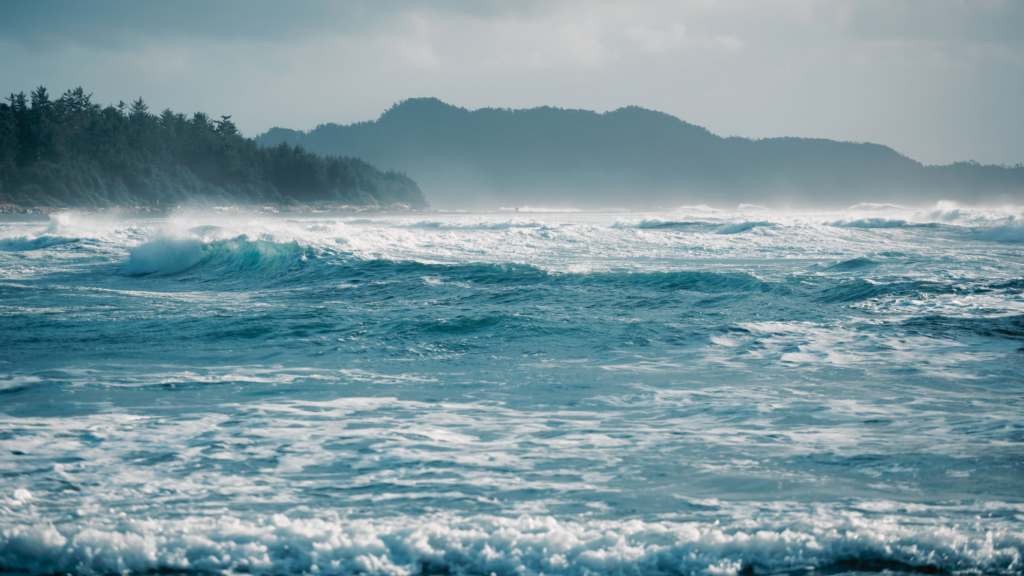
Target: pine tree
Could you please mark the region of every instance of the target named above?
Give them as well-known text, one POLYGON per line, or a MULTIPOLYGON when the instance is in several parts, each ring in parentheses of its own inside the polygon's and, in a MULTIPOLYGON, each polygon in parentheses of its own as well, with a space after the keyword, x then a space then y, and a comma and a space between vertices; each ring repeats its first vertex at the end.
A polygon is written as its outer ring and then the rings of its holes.
POLYGON ((44 110, 50 107, 51 104, 46 87, 40 86, 35 90, 31 92, 31 104, 32 110, 44 110))
POLYGON ((355 159, 325 158, 287 145, 280 151, 259 148, 253 140, 242 137, 228 115, 215 122, 204 112, 197 112, 190 118, 167 109, 154 117, 141 97, 130 104, 101 107, 80 87, 66 91, 54 102, 42 85, 27 96, 23 92, 10 95, 0 107, 0 204, 20 204, 25 207, 48 206, 165 206, 191 202, 254 203, 339 202, 366 203, 360 189, 376 194, 382 203, 392 190, 398 190, 396 198, 413 205, 426 205, 414 182, 403 176, 381 172, 355 159), (346 176, 354 171, 363 175, 359 180, 346 176))
POLYGON ((221 116, 221 120, 216 122, 217 127, 216 131, 221 134, 227 136, 233 136, 239 133, 234 123, 230 121, 231 116, 221 116))
POLYGON ((27 109, 27 101, 25 93, 23 91, 16 94, 12 94, 6 99, 10 101, 11 107, 14 113, 19 114, 23 112, 27 109))
POLYGON ((132 102, 130 106, 129 117, 141 117, 148 116, 148 105, 146 105, 140 96, 137 100, 132 102))

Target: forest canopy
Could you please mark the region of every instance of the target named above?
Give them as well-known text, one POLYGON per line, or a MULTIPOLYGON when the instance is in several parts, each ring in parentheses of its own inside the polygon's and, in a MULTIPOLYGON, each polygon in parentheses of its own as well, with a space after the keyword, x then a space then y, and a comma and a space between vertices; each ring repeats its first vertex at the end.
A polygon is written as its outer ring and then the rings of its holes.
POLYGON ((276 146, 262 147, 240 134, 228 115, 215 119, 200 111, 190 116, 168 110, 153 115, 141 97, 129 104, 103 105, 94 103, 80 86, 54 99, 42 85, 28 94, 11 94, 0 107, 0 204, 28 207, 100 207, 163 208, 187 204, 269 204, 294 208, 302 205, 425 208, 427 204, 416 182, 400 172, 382 171, 357 158, 317 155, 283 142, 276 146))

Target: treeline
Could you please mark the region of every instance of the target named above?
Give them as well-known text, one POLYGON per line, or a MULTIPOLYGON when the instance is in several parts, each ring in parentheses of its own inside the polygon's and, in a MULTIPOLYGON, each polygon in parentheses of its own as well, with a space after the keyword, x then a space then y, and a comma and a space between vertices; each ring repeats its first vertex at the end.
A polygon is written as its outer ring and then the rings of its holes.
POLYGON ((755 139, 723 137, 667 114, 630 106, 606 113, 545 107, 522 110, 494 109, 465 110, 429 97, 402 101, 373 121, 347 125, 327 124, 308 132, 275 128, 255 140, 267 146, 286 141, 320 154, 355 155, 381 166, 405 171, 430 193, 433 203, 443 207, 536 205, 668 207, 694 203, 844 206, 861 202, 930 202, 940 199, 994 202, 1019 200, 1024 192, 1024 167, 982 166, 968 161, 947 166, 926 166, 883 145, 802 138, 755 139))
POLYGON ((97 207, 162 208, 188 204, 274 204, 285 207, 304 205, 396 206, 426 208, 424 196, 416 183, 401 172, 382 171, 357 158, 318 155, 285 143, 270 147, 259 147, 254 140, 242 136, 228 115, 215 119, 199 111, 190 117, 167 109, 154 116, 141 98, 131 103, 103 106, 92 102, 82 88, 73 89, 54 99, 43 86, 26 95, 22 92, 10 95, 0 107, 0 203, 28 207, 97 207))

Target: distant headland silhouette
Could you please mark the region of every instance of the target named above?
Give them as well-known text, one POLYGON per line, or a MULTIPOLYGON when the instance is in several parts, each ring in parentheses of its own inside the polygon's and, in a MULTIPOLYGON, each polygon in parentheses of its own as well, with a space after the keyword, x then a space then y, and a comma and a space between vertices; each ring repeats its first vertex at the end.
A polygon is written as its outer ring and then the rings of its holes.
POLYGON ((450 105, 435 98, 414 98, 397 103, 375 120, 347 125, 323 124, 308 132, 276 127, 256 137, 257 143, 270 147, 284 142, 323 155, 358 157, 383 168, 402 171, 417 181, 433 205, 444 207, 475 207, 541 204, 585 207, 612 206, 645 207, 678 205, 685 202, 724 203, 751 202, 773 204, 843 206, 858 202, 916 202, 946 199, 992 203, 1019 200, 1024 192, 1024 167, 986 166, 973 162, 959 162, 945 166, 926 166, 883 145, 804 138, 724 138, 667 114, 632 106, 605 113, 544 107, 520 110, 486 108, 473 111, 450 105))

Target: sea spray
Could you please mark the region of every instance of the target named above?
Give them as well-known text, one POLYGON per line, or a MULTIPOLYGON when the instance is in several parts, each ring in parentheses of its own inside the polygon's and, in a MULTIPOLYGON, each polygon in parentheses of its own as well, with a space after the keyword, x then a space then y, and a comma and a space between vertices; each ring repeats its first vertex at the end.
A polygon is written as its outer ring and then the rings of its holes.
POLYGON ((334 214, 181 213, 159 218, 70 214, 50 220, 4 220, 1 241, 26 249, 0 250, 0 567, 22 573, 244 572, 258 574, 728 574, 867 571, 1020 574, 1024 527, 1020 482, 1024 322, 1024 261, 1013 235, 1021 208, 942 207, 857 206, 837 211, 798 211, 740 207, 642 213, 334 214))

